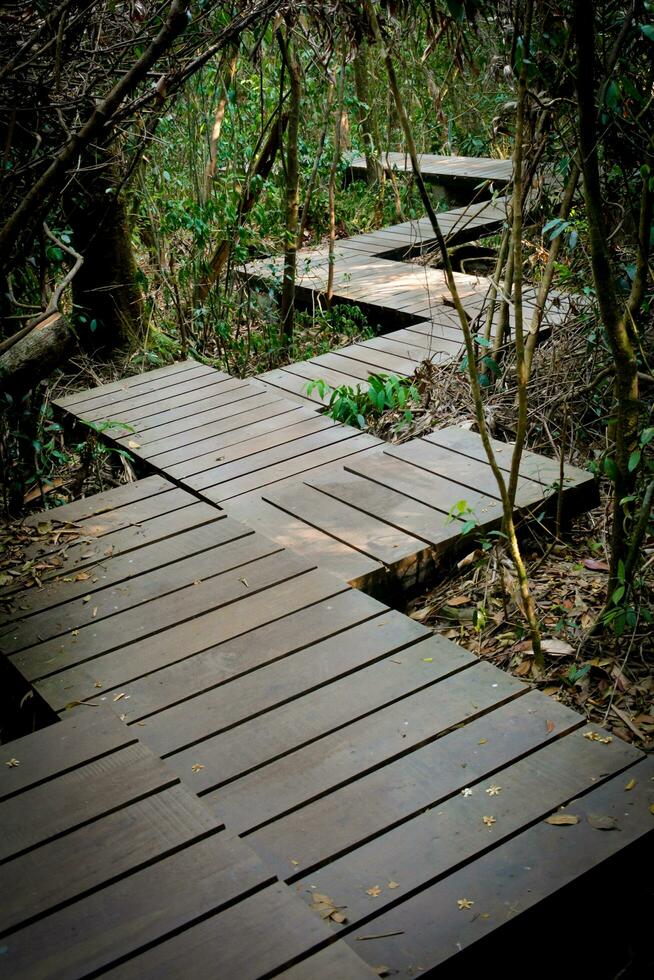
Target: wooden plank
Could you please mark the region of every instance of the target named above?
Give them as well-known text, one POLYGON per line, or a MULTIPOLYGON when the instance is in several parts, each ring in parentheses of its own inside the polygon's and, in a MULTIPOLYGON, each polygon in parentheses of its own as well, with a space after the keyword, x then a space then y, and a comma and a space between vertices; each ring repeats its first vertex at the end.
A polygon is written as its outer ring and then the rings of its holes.
POLYGON ((5 938, 5 961, 15 978, 69 978, 86 976, 101 971, 201 919, 217 912, 241 896, 269 884, 271 876, 251 850, 240 842, 220 834, 196 843, 102 889, 5 938))
POLYGON ((175 384, 186 371, 193 371, 201 369, 201 373, 206 373, 207 367, 191 360, 179 362, 103 385, 77 391, 54 401, 57 406, 67 409, 71 406, 97 397, 99 398, 108 393, 125 391, 131 388, 158 385, 162 387, 171 384, 175 384))
MULTIPOLYGON (((482 491, 486 496, 500 499, 500 492, 496 480, 489 463, 471 459, 421 439, 417 439, 400 445, 393 445, 386 447, 385 454, 440 476, 461 486, 464 490, 482 491)), ((518 479, 516 494, 516 505, 522 508, 543 500, 543 489, 541 485, 525 477, 521 474, 518 479)))
POLYGON ((220 813, 230 831, 249 832, 354 780, 436 738, 450 727, 483 713, 492 707, 519 695, 525 690, 521 683, 482 662, 378 711, 372 721, 366 718, 346 726, 336 739, 326 736, 205 796, 205 801, 220 813))
MULTIPOLYGON (((129 587, 127 581, 146 573, 211 549, 249 533, 249 528, 235 526, 234 522, 225 520, 226 514, 217 510, 215 520, 143 546, 127 555, 117 554, 105 555, 94 565, 92 577, 79 581, 67 575, 68 581, 54 579, 47 581, 41 590, 31 589, 17 595, 18 604, 7 618, 7 625, 0 627, 0 648, 7 652, 14 648, 13 631, 20 628, 20 638, 25 644, 35 642, 38 636, 30 637, 35 631, 32 625, 40 612, 55 606, 63 607, 88 595, 92 596, 112 588, 112 593, 126 600, 129 587), (19 627, 15 620, 21 620, 19 627)), ((85 615, 94 619, 93 610, 97 608, 94 601, 83 605, 77 612, 81 622, 85 615)))
MULTIPOLYGON (((334 370, 325 365, 317 364, 308 361, 287 365, 285 369, 285 373, 297 375, 303 382, 305 391, 309 382, 315 380, 322 380, 333 389, 344 385, 350 387, 356 386, 356 380, 353 374, 347 374, 340 370, 334 370)), ((367 387, 364 383, 363 387, 367 387)))
MULTIPOLYGON (((561 891, 632 844, 646 841, 653 833, 650 806, 654 804, 654 768, 651 759, 646 759, 578 798, 569 809, 581 818, 575 826, 551 826, 542 821, 380 916, 362 932, 388 937, 367 943, 348 938, 358 953, 370 962, 383 962, 394 975, 409 976, 428 971, 476 943, 486 947, 489 930, 498 931, 500 944, 506 927, 533 909, 542 923, 544 915, 537 911, 544 899, 557 895, 557 917, 566 906, 561 891), (620 832, 603 833, 596 830, 588 820, 590 815, 601 815, 614 820, 620 832), (463 896, 471 896, 475 903, 470 912, 461 912, 456 902, 463 896), (629 778, 635 779, 634 789, 626 796, 624 790, 629 778)), ((551 955, 544 949, 538 954, 547 974, 554 975, 561 956, 558 949, 551 955)), ((634 870, 631 862, 619 878, 627 889, 634 870)), ((523 923, 520 935, 524 936, 527 923, 523 923)), ((579 910, 578 895, 573 906, 579 910)))
POLYGON ((359 475, 428 506, 448 516, 462 499, 476 516, 477 520, 485 526, 490 526, 501 518, 501 507, 499 501, 476 491, 465 490, 460 485, 394 458, 384 453, 383 456, 371 456, 345 461, 344 468, 348 471, 359 475))
MULTIPOLYGON (((214 980, 218 977, 251 980, 275 975, 325 945, 330 937, 329 930, 320 917, 309 912, 289 888, 277 883, 227 909, 220 914, 199 923, 163 943, 158 944, 107 974, 108 980, 159 980, 163 977, 169 980, 214 980)), ((301 962, 295 972, 295 977, 314 977, 313 972, 306 973, 301 962)), ((356 978, 369 976, 363 972, 351 974, 356 978)), ((351 960, 347 969, 352 971, 351 960)))
POLYGON ((247 404, 237 403, 194 417, 192 427, 183 422, 173 423, 160 427, 152 433, 152 438, 145 436, 142 444, 150 460, 156 465, 159 457, 172 451, 188 452, 191 457, 195 454, 195 445, 209 438, 243 428, 252 422, 277 416, 288 409, 287 401, 279 395, 263 392, 247 400, 247 404))
POLYGON ((314 980, 359 980, 379 976, 379 966, 369 968, 346 943, 339 941, 311 955, 297 964, 285 970, 282 975, 287 980, 305 980, 308 976, 314 980))
POLYGON ((162 424, 182 419, 188 419, 202 412, 251 397, 262 391, 261 387, 243 379, 232 379, 202 390, 199 398, 192 393, 148 406, 137 405, 134 409, 120 413, 120 420, 124 425, 107 428, 105 433, 113 439, 129 435, 132 428, 140 434, 162 424))
POLYGON ((181 397, 198 391, 202 392, 201 397, 208 397, 212 391, 229 379, 220 372, 205 373, 199 378, 184 380, 163 389, 156 385, 146 393, 131 394, 127 392, 111 394, 97 400, 87 409, 82 406, 79 410, 79 417, 87 421, 97 421, 111 419, 122 421, 122 413, 135 409, 145 409, 159 404, 164 406, 172 400, 178 403, 181 397))
MULTIPOLYGON (((10 636, 0 638, 0 645, 5 653, 9 654, 50 641, 51 650, 60 650, 59 644, 67 645, 69 639, 62 634, 70 633, 75 643, 81 638, 83 643, 90 630, 95 635, 99 623, 107 621, 107 631, 113 628, 108 621, 130 610, 140 609, 140 616, 148 616, 150 611, 149 601, 171 596, 182 588, 200 583, 238 568, 273 553, 279 553, 279 546, 235 522, 222 522, 221 526, 231 527, 231 537, 224 536, 218 547, 214 547, 141 575, 117 586, 99 590, 93 594, 92 601, 81 602, 77 599, 33 617, 26 623, 22 623, 10 636)), ((122 619, 114 624, 113 629, 123 629, 122 619)))
POLYGON ((19 739, 14 740, 4 750, 7 757, 18 759, 19 766, 1 766, 0 771, 0 801, 14 796, 136 742, 136 735, 118 723, 113 713, 104 707, 94 711, 85 711, 19 739))
POLYGON ((283 880, 300 877, 429 809, 438 806, 467 787, 484 797, 485 783, 497 770, 581 726, 584 721, 578 714, 537 692, 528 692, 522 697, 502 705, 431 742, 316 801, 254 832, 248 841, 283 880))
POLYGON ((172 787, 113 812, 0 866, 0 887, 4 896, 0 914, 0 934, 26 924, 142 867, 220 828, 219 822, 191 793, 179 786, 172 787))
MULTIPOLYGON (((449 426, 435 431, 422 437, 427 442, 467 456, 474 460, 486 463, 487 459, 481 438, 478 434, 456 426, 449 426)), ((550 486, 560 478, 560 462, 527 450, 522 450, 521 473, 544 486, 550 486)), ((503 471, 510 472, 514 445, 491 439, 497 462, 503 471)), ((586 470, 565 463, 565 477, 573 481, 588 482, 593 476, 586 470)))
MULTIPOLYGON (((335 622, 333 634, 271 663, 266 661, 258 670, 236 676, 228 682, 211 689, 148 718, 146 743, 163 757, 175 752, 170 764, 188 775, 187 754, 183 750, 198 752, 210 762, 210 771, 202 771, 192 783, 197 793, 221 780, 217 765, 223 743, 218 739, 214 748, 206 741, 228 731, 227 740, 231 739, 244 723, 263 715, 274 739, 279 738, 275 730, 282 715, 268 713, 290 703, 296 707, 310 692, 321 691, 341 678, 350 683, 353 673, 412 643, 423 641, 428 634, 420 625, 376 603, 359 610, 359 617, 368 617, 348 628, 335 622)), ((467 661, 466 655, 448 645, 448 655, 455 653, 447 667, 454 670, 457 664, 467 661)), ((333 725, 333 717, 309 718, 311 724, 333 725)))
MULTIPOLYGON (((246 717, 228 730, 213 734, 205 729, 201 742, 167 756, 167 764, 183 779, 189 780, 193 765, 200 764, 205 767, 194 775, 192 786, 198 794, 204 795, 289 756, 297 757, 298 752, 315 741, 331 735, 340 738, 339 729, 365 718, 376 726, 380 710, 422 690, 474 663, 475 657, 446 642, 434 642, 422 632, 408 628, 403 617, 398 617, 389 633, 389 644, 385 645, 382 625, 375 620, 340 637, 340 644, 364 643, 358 669, 299 695, 288 703, 283 703, 251 718, 246 717), (400 671, 394 654, 402 650, 400 671)), ((187 715, 195 709, 192 703, 185 706, 187 715)), ((178 721, 183 725, 183 711, 177 711, 178 721)), ((271 680, 276 683, 276 670, 271 680)))
POLYGON ((178 628, 188 620, 219 609, 303 572, 311 566, 306 560, 287 552, 282 552, 265 538, 253 535, 246 540, 259 556, 247 564, 181 588, 172 593, 152 599, 145 610, 138 606, 126 610, 117 616, 82 626, 72 635, 60 636, 17 653, 12 658, 12 662, 28 680, 37 680, 128 646, 156 643, 156 637, 170 626, 178 628))
MULTIPOLYGON (((322 493, 343 503, 365 515, 386 523, 440 550, 440 546, 459 535, 462 524, 458 517, 451 520, 445 514, 387 487, 352 473, 344 473, 326 478, 320 476, 307 478, 307 484, 322 493)), ((415 554, 422 550, 423 545, 418 543, 415 554)))
POLYGON ((283 370, 278 369, 258 375, 258 380, 262 381, 271 391, 285 398, 295 401, 299 404, 312 407, 316 410, 324 405, 329 399, 322 399, 317 391, 308 394, 306 388, 306 380, 298 377, 283 370))
POLYGON ((277 492, 272 488, 266 488, 262 493, 263 499, 303 521, 334 537, 361 552, 386 565, 391 566, 424 551, 424 543, 406 532, 360 510, 356 510, 338 499, 321 493, 310 485, 300 485, 277 492))
POLYGON ((179 780, 155 756, 140 743, 126 745, 117 750, 30 788, 4 801, 2 805, 3 832, 0 841, 0 862, 3 862, 124 806, 174 785, 179 780))
POLYGON ((456 355, 462 348, 462 340, 454 341, 448 338, 439 336, 435 333, 431 336, 414 333, 407 329, 401 329, 366 342, 366 347, 372 347, 379 350, 385 350, 392 354, 397 349, 416 360, 422 361, 427 358, 438 361, 435 355, 442 353, 449 355, 456 355))
POLYGON ((311 471, 325 464, 344 459, 371 449, 376 450, 380 444, 380 440, 365 434, 358 434, 332 444, 270 466, 265 469, 247 474, 242 477, 201 490, 202 496, 217 503, 227 501, 244 493, 270 486, 287 478, 311 471))
POLYGON ((408 358, 399 352, 390 354, 363 343, 363 344, 350 345, 337 351, 332 357, 338 357, 339 363, 354 360, 365 372, 362 376, 366 379, 371 374, 392 374, 403 377, 413 374, 419 362, 408 358))
POLYGON ((329 573, 336 575, 356 588, 362 587, 364 583, 369 587, 383 567, 380 563, 276 507, 264 500, 256 492, 243 495, 227 502, 226 509, 229 514, 278 543, 282 547, 297 551, 301 554, 311 554, 317 565, 329 573))
POLYGON ((487 849, 497 846, 561 806, 638 761, 642 754, 628 744, 615 740, 608 745, 584 738, 586 728, 564 736, 493 775, 493 784, 501 786, 501 793, 491 798, 483 791, 467 797, 458 794, 311 873, 311 877, 300 881, 300 894, 311 884, 320 892, 331 895, 337 905, 347 905, 350 926, 371 919, 412 891, 426 887, 464 863, 472 861, 487 849), (372 901, 366 890, 377 884, 382 887, 381 894, 372 901), (493 815, 497 823, 487 827, 483 820, 484 815, 493 815), (397 881, 400 887, 391 891, 383 886, 390 880, 397 881))
POLYGON ((186 478, 186 484, 198 491, 236 480, 249 474, 261 471, 264 477, 268 469, 276 465, 359 435, 359 430, 328 419, 311 419, 302 425, 304 430, 297 439, 284 440, 280 442, 273 441, 272 445, 267 446, 265 437, 259 449, 245 454, 238 450, 231 454, 226 451, 224 461, 215 462, 212 468, 186 478))
POLYGON ((166 473, 177 479, 189 476, 225 459, 225 451, 230 456, 240 451, 247 454, 259 441, 262 447, 266 437, 271 441, 277 438, 282 439, 301 434, 297 427, 317 418, 315 412, 289 402, 279 414, 258 421, 221 436, 215 436, 194 445, 194 456, 177 463, 172 462, 181 451, 177 450, 159 457, 156 463, 166 469, 166 473))
POLYGON ((25 522, 32 527, 45 520, 53 520, 59 522, 78 522, 92 517, 96 517, 108 511, 117 510, 136 501, 152 497, 170 490, 171 483, 157 474, 101 492, 27 517, 25 522))
POLYGON ((37 683, 36 687, 49 704, 58 711, 73 700, 93 699, 98 696, 97 683, 102 684, 103 697, 109 699, 114 688, 131 695, 130 682, 194 656, 264 624, 283 617, 298 608, 343 589, 345 585, 316 570, 301 573, 288 563, 286 570, 287 579, 257 594, 242 597, 247 601, 234 602, 229 606, 212 610, 140 641, 114 651, 97 662, 79 665, 37 683))
MULTIPOLYGON (((145 719, 147 724, 138 727, 139 736, 153 728, 154 739, 166 737, 158 733, 156 714, 228 682, 286 658, 385 611, 385 607, 366 595, 347 588, 336 580, 323 577, 305 582, 301 596, 297 591, 278 597, 283 613, 257 607, 257 597, 252 600, 250 628, 186 659, 126 685, 125 690, 131 696, 122 702, 128 724, 145 719)), ((169 731, 168 736, 175 739, 175 731, 169 731)), ((239 712, 238 705, 232 705, 231 710, 239 712)))
MULTIPOLYGON (((50 572, 39 572, 42 581, 48 581, 59 576, 71 576, 90 569, 92 573, 88 583, 90 591, 95 579, 100 583, 100 578, 92 569, 107 558, 132 552, 149 543, 167 538, 185 530, 212 523, 221 518, 214 506, 198 501, 192 504, 168 513, 164 510, 163 515, 153 517, 141 524, 130 524, 102 536, 100 543, 93 537, 74 540, 76 544, 68 546, 61 556, 61 565, 50 572)), ((188 494, 190 500, 194 499, 188 494)))

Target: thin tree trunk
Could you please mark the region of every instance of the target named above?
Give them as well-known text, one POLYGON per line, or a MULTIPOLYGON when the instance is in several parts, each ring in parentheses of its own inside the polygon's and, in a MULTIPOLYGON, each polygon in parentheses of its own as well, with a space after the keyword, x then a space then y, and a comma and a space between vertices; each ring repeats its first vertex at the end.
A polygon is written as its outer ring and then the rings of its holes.
MULTIPOLYGON (((595 25, 585 6, 577 2, 573 8, 573 27, 575 34, 577 65, 578 130, 584 193, 588 225, 591 267, 600 312, 615 366, 615 436, 614 451, 615 473, 612 522, 611 557, 608 591, 609 598, 617 586, 627 557, 630 519, 623 500, 631 497, 635 484, 635 473, 629 472, 629 458, 636 445, 639 423, 639 400, 638 367, 627 314, 621 314, 609 250, 599 170, 595 98, 595 25)), ((627 312, 640 305, 645 278, 640 277, 638 284, 634 281, 627 312)), ((650 210, 647 187, 644 187, 641 214, 650 210)))
POLYGON ((304 234, 312 196, 319 168, 322 158, 326 137, 330 122, 334 91, 333 82, 329 81, 325 106, 325 121, 319 137, 311 173, 307 185, 302 207, 298 232, 298 249, 302 247, 304 234))
POLYGON ((289 347, 293 340, 294 328, 298 225, 299 185, 298 140, 301 93, 301 82, 300 69, 290 36, 290 31, 287 26, 286 37, 280 30, 277 35, 285 65, 289 74, 290 90, 285 160, 286 164, 286 208, 284 265, 281 304, 282 337, 285 345, 289 347))
POLYGON ((418 155, 409 121, 401 97, 392 58, 382 36, 380 27, 371 0, 364 0, 364 7, 375 38, 382 50, 391 89, 404 134, 418 188, 433 229, 442 258, 447 284, 461 324, 468 360, 469 375, 478 425, 485 451, 498 486, 502 502, 504 527, 517 576, 526 616, 529 623, 535 662, 540 669, 543 663, 540 634, 534 603, 529 587, 526 569, 520 550, 513 517, 513 508, 506 483, 497 462, 486 424, 483 402, 476 367, 474 345, 468 318, 460 299, 448 250, 435 211, 428 194, 420 168, 418 155))
POLYGON ((238 50, 233 50, 228 56, 229 62, 222 77, 221 86, 222 94, 216 107, 209 145, 209 159, 205 168, 203 192, 203 204, 208 201, 212 192, 213 181, 215 177, 217 162, 217 149, 228 100, 229 92, 235 76, 238 62, 238 50))
POLYGON ((355 91, 358 103, 357 110, 357 117, 364 143, 364 154, 366 162, 366 178, 369 185, 373 185, 382 178, 383 170, 379 162, 379 136, 371 103, 369 91, 369 75, 368 48, 363 42, 359 47, 353 62, 355 91))
POLYGON ((334 270, 334 255, 336 231, 335 204, 335 180, 341 153, 341 138, 345 73, 345 60, 344 58, 339 77, 334 136, 334 148, 329 177, 329 220, 328 275, 326 296, 327 308, 331 307, 333 296, 334 270))

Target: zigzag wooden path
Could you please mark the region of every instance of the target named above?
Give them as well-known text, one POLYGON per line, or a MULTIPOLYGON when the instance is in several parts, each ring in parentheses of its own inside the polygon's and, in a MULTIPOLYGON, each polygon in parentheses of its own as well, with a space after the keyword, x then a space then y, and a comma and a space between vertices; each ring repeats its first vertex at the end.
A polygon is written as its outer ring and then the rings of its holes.
MULTIPOLYGON (((380 961, 406 978, 446 963, 466 947, 481 949, 511 921, 587 872, 651 840, 654 767, 638 750, 585 725, 584 718, 319 568, 309 554, 294 554, 157 475, 33 518, 42 538, 27 557, 38 561, 41 586, 8 590, 0 648, 52 711, 53 725, 4 747, 8 764, 0 771, 2 961, 11 978, 109 976, 352 978, 374 976, 380 961), (563 804, 580 817, 576 827, 555 827, 542 821, 563 804), (587 821, 596 812, 616 819, 620 833, 601 833, 587 821), (60 523, 72 532, 61 548, 60 523), (461 911, 458 904, 465 896, 475 905, 461 911)), ((544 460, 527 457, 533 478, 549 480, 544 460)), ((457 443, 472 462, 476 448, 464 432, 457 443)), ((443 435, 418 443, 440 452, 443 435)))

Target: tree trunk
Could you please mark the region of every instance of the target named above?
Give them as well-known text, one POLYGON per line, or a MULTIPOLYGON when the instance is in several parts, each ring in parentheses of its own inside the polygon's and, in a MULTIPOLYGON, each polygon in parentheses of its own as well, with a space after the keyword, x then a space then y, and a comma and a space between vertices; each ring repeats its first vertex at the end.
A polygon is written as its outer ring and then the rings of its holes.
POLYGON ((0 357, 0 393, 8 393, 14 396, 24 394, 66 361, 77 348, 77 343, 75 335, 66 319, 57 313, 49 317, 6 351, 0 357))
POLYGON ((368 80, 369 82, 368 50, 366 45, 362 43, 357 52, 353 62, 356 98, 358 102, 357 111, 357 118, 364 142, 364 152, 366 163, 366 180, 370 186, 383 178, 383 169, 378 159, 379 149, 379 136, 370 101, 368 80))
POLYGON ((290 91, 285 161, 286 194, 285 248, 281 306, 282 336, 285 346, 291 346, 294 330, 295 292, 297 256, 299 193, 298 138, 301 91, 300 67, 290 39, 290 32, 287 28, 286 38, 281 31, 277 34, 290 81, 290 91))
POLYGON ((80 172, 66 194, 64 208, 72 229, 75 248, 84 256, 84 264, 73 281, 73 297, 80 341, 85 346, 115 347, 139 340, 142 333, 142 298, 138 280, 138 271, 132 248, 130 223, 124 199, 114 192, 118 183, 118 173, 114 162, 106 154, 98 155, 98 168, 80 172))

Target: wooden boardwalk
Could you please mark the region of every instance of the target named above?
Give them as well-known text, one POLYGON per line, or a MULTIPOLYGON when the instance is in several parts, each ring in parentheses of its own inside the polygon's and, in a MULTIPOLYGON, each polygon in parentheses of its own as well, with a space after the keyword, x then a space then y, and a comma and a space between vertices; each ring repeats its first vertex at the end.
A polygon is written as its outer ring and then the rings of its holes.
MULTIPOLYGON (((187 490, 260 531, 281 546, 311 558, 344 581, 377 595, 413 587, 431 576, 438 564, 469 543, 459 534, 466 516, 451 516, 461 501, 475 514, 481 532, 497 527, 501 513, 499 493, 478 437, 454 427, 395 447, 317 412, 318 405, 303 406, 257 381, 236 381, 203 366, 199 375, 188 361, 173 372, 121 389, 111 385, 73 396, 58 403, 77 417, 102 423, 103 434, 185 488, 170 490, 176 505, 187 490)), ((336 355, 326 355, 288 369, 297 399, 310 378, 323 376, 332 383, 345 373, 353 385, 387 363, 385 350, 354 345, 336 355)), ((555 506, 560 463, 526 453, 517 501, 520 514, 555 506)), ((596 495, 592 474, 567 466, 562 493, 565 511, 571 514, 588 507, 596 495)), ((203 514, 202 504, 187 496, 184 514, 203 514)), ((420 362, 392 353, 408 375, 420 362)), ((510 467, 510 450, 498 443, 496 447, 506 472, 510 467)))
MULTIPOLYGON (((654 763, 634 748, 586 724, 578 714, 324 571, 310 554, 293 553, 157 475, 33 518, 43 538, 27 557, 38 558, 41 586, 17 583, 6 596, 0 648, 62 721, 6 746, 0 782, 3 855, 2 966, 13 980, 85 976, 210 978, 224 977, 354 978, 378 975, 380 963, 406 979, 446 963, 468 946, 484 949, 489 937, 590 870, 652 840, 654 763), (580 820, 575 826, 553 826, 543 821, 563 805, 580 820), (620 832, 602 833, 593 823, 597 815, 615 820, 620 832)), ((435 436, 404 447, 422 468, 449 437, 435 436)), ((540 459, 527 457, 534 479, 550 479, 540 459)), ((464 432, 458 446, 473 461, 475 448, 464 432)), ((628 867, 623 860, 621 882, 629 889, 628 867)))
MULTIPOLYGON (((420 170, 425 180, 444 185, 476 187, 483 183, 487 183, 497 188, 505 187, 512 180, 512 160, 493 159, 452 155, 447 156, 422 153, 419 157, 420 170)), ((385 170, 406 173, 413 173, 411 160, 408 154, 400 152, 384 152, 379 161, 385 170)), ((368 172, 365 157, 355 156, 349 163, 351 173, 356 177, 364 177, 368 172)))

